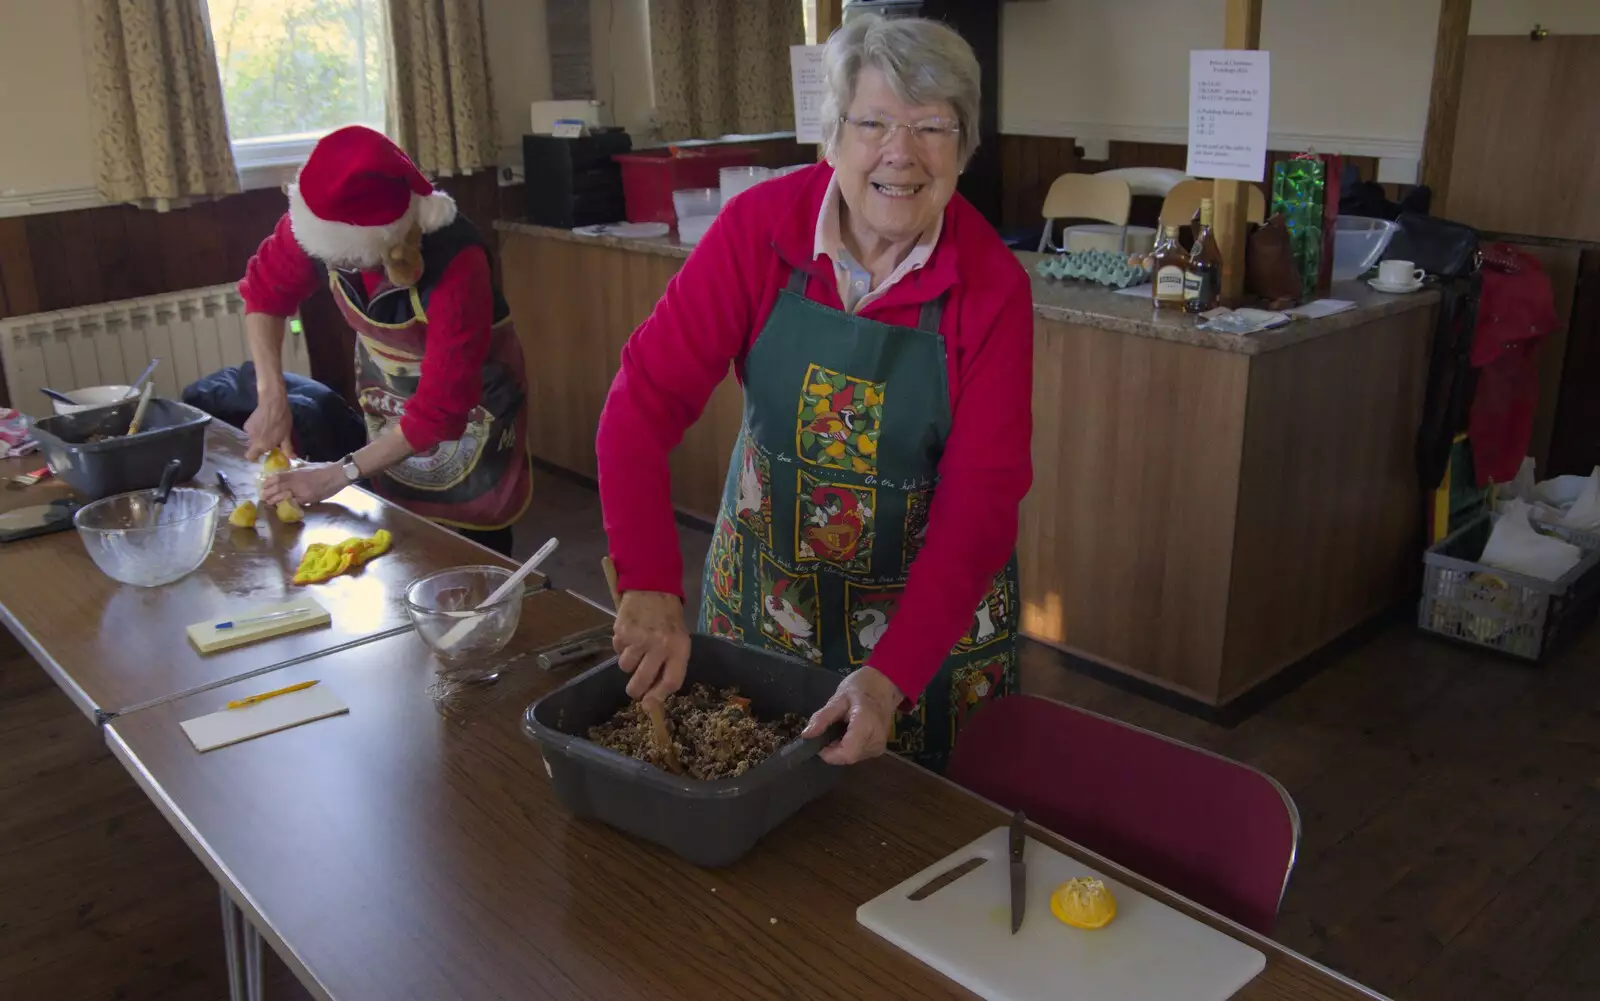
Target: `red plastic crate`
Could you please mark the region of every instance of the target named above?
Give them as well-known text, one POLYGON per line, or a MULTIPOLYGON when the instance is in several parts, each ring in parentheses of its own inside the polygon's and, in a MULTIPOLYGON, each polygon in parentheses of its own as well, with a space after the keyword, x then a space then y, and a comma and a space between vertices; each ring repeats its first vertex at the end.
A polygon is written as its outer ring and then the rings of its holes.
POLYGON ((730 147, 680 148, 675 156, 670 149, 648 150, 614 155, 613 159, 621 165, 627 221, 635 223, 661 222, 676 226, 676 217, 672 196, 673 191, 694 188, 720 188, 720 171, 722 167, 754 165, 756 151, 746 148, 730 147))

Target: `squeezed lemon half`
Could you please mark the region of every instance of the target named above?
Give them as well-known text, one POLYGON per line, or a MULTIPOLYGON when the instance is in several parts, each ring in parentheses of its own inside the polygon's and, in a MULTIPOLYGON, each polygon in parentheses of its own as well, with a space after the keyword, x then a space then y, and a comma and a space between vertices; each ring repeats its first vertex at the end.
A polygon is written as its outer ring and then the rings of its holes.
POLYGON ((1090 930, 1103 928, 1113 920, 1116 914, 1116 905, 1113 895, 1101 880, 1085 877, 1079 877, 1068 881, 1057 888, 1050 898, 1051 911, 1059 920, 1072 927, 1090 930))

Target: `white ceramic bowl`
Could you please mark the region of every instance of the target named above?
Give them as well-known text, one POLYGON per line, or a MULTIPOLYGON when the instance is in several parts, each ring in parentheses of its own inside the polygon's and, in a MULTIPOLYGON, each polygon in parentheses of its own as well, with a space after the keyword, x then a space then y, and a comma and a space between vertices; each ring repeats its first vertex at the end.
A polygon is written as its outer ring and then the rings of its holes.
POLYGON ((78 401, 77 405, 66 404, 52 398, 52 404, 57 415, 66 415, 116 403, 127 397, 132 387, 125 385, 102 385, 64 391, 69 396, 78 401))

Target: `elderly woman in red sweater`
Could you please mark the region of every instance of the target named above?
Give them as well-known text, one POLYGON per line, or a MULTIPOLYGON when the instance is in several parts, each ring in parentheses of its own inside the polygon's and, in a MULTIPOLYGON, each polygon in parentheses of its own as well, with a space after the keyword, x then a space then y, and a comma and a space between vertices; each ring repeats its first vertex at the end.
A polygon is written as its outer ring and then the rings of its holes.
POLYGON ((486 242, 445 192, 437 191, 393 141, 372 129, 349 125, 320 139, 289 191, 289 209, 249 262, 240 290, 246 307, 246 329, 257 376, 258 406, 246 423, 250 459, 278 447, 293 456, 292 425, 281 361, 285 322, 317 288, 326 284, 355 335, 356 389, 369 431, 369 443, 341 461, 306 465, 267 478, 260 499, 316 504, 358 480, 369 482, 374 492, 506 555, 512 551, 512 525, 531 500, 531 474, 526 442, 526 384, 522 352, 505 302, 493 284, 486 242))
POLYGON ((978 136, 979 66, 965 41, 937 21, 858 17, 836 32, 826 46, 825 163, 761 184, 728 203, 626 348, 600 422, 597 446, 605 524, 622 594, 614 635, 632 697, 660 699, 682 685, 689 644, 683 620, 681 561, 669 492, 668 456, 732 365, 744 388, 744 413, 707 559, 698 630, 823 665, 842 675, 836 697, 810 721, 811 736, 842 720, 848 732, 822 752, 828 762, 847 765, 890 749, 941 770, 963 720, 990 700, 1017 689, 1017 508, 1031 481, 1032 304, 1028 275, 990 226, 954 189, 978 136))

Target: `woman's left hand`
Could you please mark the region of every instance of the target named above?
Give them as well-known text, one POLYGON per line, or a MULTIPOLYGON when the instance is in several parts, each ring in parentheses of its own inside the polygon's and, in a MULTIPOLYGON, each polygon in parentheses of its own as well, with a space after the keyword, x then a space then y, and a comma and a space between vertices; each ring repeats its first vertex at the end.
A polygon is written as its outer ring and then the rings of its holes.
POLYGON ((835 765, 853 764, 884 754, 892 729, 893 719, 904 698, 897 686, 884 674, 869 666, 856 670, 843 680, 830 701, 813 716, 802 736, 808 738, 819 736, 834 724, 843 721, 848 725, 844 737, 821 750, 820 756, 825 762, 835 765))
POLYGON ((274 505, 281 501, 292 499, 304 507, 328 499, 350 483, 339 463, 315 463, 268 476, 263 481, 260 493, 261 503, 268 505, 274 505))

